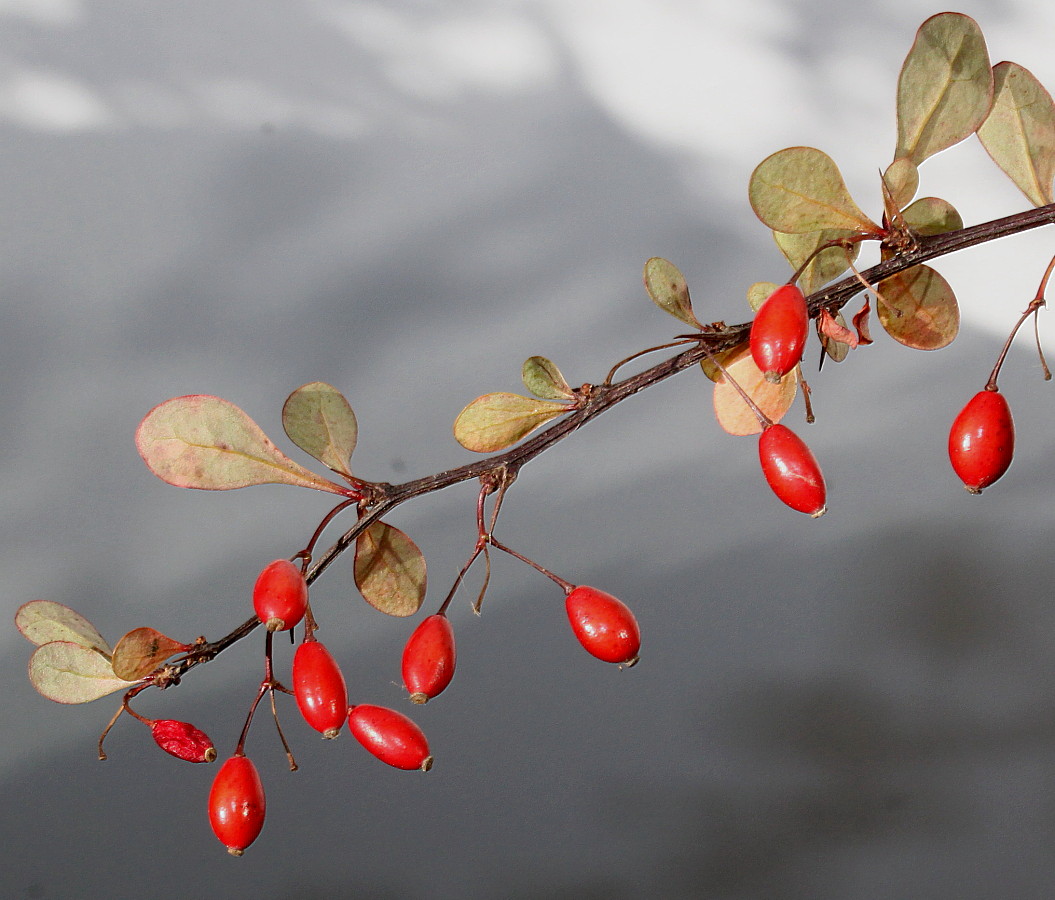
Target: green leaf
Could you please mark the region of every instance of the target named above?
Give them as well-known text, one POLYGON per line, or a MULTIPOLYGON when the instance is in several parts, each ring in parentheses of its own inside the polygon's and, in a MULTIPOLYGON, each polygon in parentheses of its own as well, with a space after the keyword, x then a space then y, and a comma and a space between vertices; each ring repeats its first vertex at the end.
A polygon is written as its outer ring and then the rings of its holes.
POLYGON ((1002 62, 993 68, 995 89, 994 100, 989 116, 978 130, 979 139, 994 161, 1037 207, 1054 202, 1052 186, 1055 178, 1055 106, 1049 93, 1027 69, 1010 62, 1002 62))
POLYGON ((332 470, 351 478, 350 459, 357 443, 357 420, 346 398, 335 388, 323 382, 313 382, 297 389, 287 398, 282 411, 282 422, 287 435, 297 446, 332 470))
MULTIPOLYGON (((848 269, 851 261, 857 260, 860 249, 860 242, 855 242, 848 250, 841 247, 832 247, 817 254, 806 267, 798 279, 799 285, 805 294, 809 295, 838 277, 848 269)), ((772 232, 779 248, 788 260, 793 270, 797 270, 808 257, 822 245, 831 241, 853 236, 856 232, 832 229, 799 234, 790 234, 782 232, 772 232)))
POLYGON ((53 641, 41 645, 31 656, 28 671, 30 681, 41 695, 56 702, 67 704, 85 703, 118 691, 127 691, 134 683, 116 677, 108 660, 97 651, 69 641, 53 641))
POLYGON ((837 229, 858 233, 880 233, 880 228, 861 211, 851 197, 840 172, 833 160, 820 150, 810 147, 792 147, 774 153, 757 166, 750 179, 749 196, 752 207, 760 220, 774 231, 797 234, 828 229, 837 229))
POLYGON ((306 469, 284 455, 249 416, 232 403, 210 395, 189 395, 168 400, 151 410, 139 425, 136 434, 137 449, 150 470, 161 479, 174 486, 207 490, 226 490, 267 483, 296 485, 344 495, 347 490, 306 469))
POLYGON ((900 158, 894 160, 883 174, 883 182, 889 191, 891 200, 896 209, 901 210, 913 200, 918 189, 919 183, 919 176, 918 167, 910 160, 906 158, 900 158))
POLYGON ((78 613, 63 604, 45 600, 36 600, 23 604, 15 614, 15 623, 20 633, 37 646, 56 641, 70 642, 95 651, 109 659, 112 652, 108 643, 89 621, 78 613))
POLYGON ((908 158, 918 166, 926 159, 970 136, 984 121, 989 112, 993 95, 993 78, 984 37, 974 19, 958 13, 941 13, 926 20, 920 28, 900 72, 897 93, 898 138, 895 158, 908 158))
POLYGON ((939 349, 951 343, 958 331, 959 313, 955 295, 950 285, 936 270, 924 265, 919 265, 882 281, 878 286, 881 296, 877 304, 878 317, 885 330, 897 341, 912 348, 928 350, 939 349))
POLYGON ((906 223, 918 236, 930 236, 963 229, 963 222, 961 216, 951 204, 939 198, 927 197, 916 201, 906 208, 902 214, 906 223))
POLYGON ((389 615, 403 617, 413 615, 420 607, 426 594, 426 562, 420 550, 404 532, 379 520, 370 526, 356 539, 354 574, 356 584, 367 603, 389 615))
POLYGON ((702 328, 693 311, 686 281, 678 268, 666 259, 656 257, 648 260, 644 268, 644 283, 649 296, 658 307, 693 328, 702 328))
POLYGON ((142 627, 129 632, 120 639, 114 649, 112 657, 112 673, 123 680, 134 681, 144 677, 149 674, 171 656, 190 649, 187 645, 169 638, 155 629, 148 627, 142 627))
POLYGON ((471 402, 459 414, 454 423, 454 437, 464 448, 477 452, 496 452, 516 443, 533 431, 572 408, 568 404, 531 398, 510 393, 499 392, 484 395, 471 402))
POLYGON ((524 362, 522 369, 522 379, 526 388, 540 398, 551 400, 572 400, 575 396, 574 392, 559 369, 552 361, 541 356, 532 356, 524 362))

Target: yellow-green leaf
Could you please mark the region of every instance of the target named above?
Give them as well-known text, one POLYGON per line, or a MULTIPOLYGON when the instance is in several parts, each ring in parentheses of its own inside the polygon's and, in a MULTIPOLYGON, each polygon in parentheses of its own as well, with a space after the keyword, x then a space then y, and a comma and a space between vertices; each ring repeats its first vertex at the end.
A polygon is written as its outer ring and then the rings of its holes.
POLYGON ((924 265, 919 265, 882 281, 878 286, 880 297, 877 303, 877 311, 881 324, 894 339, 907 346, 927 350, 939 349, 951 343, 958 331, 959 319, 958 305, 952 288, 936 270, 924 265))
MULTIPOLYGON (((720 358, 730 375, 774 423, 779 421, 790 407, 796 394, 799 372, 798 366, 775 384, 768 382, 753 360, 748 345, 744 343, 720 358)), ((727 433, 735 435, 747 435, 760 433, 762 429, 757 417, 733 386, 722 373, 718 373, 713 396, 714 411, 720 425, 727 433)))
POLYGON ((496 452, 516 443, 533 431, 571 409, 568 404, 532 398, 510 393, 498 392, 481 396, 466 406, 457 417, 454 424, 454 437, 464 448, 477 452, 496 452))
POLYGON ((963 221, 957 210, 945 200, 933 197, 926 197, 919 199, 902 211, 903 218, 907 225, 919 236, 931 236, 962 229, 963 221))
POLYGON ((644 281, 647 292, 655 304, 663 310, 693 328, 702 328, 693 312, 687 284, 679 269, 666 259, 656 257, 648 260, 644 268, 644 281))
POLYGON ((1054 202, 1052 185, 1055 178, 1055 106, 1049 93, 1027 69, 1010 62, 1000 62, 994 69, 994 101, 988 117, 978 130, 978 136, 989 155, 1035 205, 1040 206, 1054 202))
POLYGON ((168 400, 151 410, 139 425, 136 434, 137 449, 150 470, 167 483, 180 487, 210 490, 226 490, 267 483, 296 485, 343 495, 347 490, 319 476, 285 456, 246 413, 230 402, 208 395, 189 395, 168 400))
POLYGON ((357 442, 357 420, 346 398, 335 388, 323 382, 314 382, 303 386, 291 393, 282 409, 282 422, 287 435, 296 445, 332 470, 346 476, 351 476, 350 459, 357 442))
POLYGON ((109 661, 97 651, 73 642, 63 641, 52 641, 37 648, 31 656, 28 669, 29 679, 38 692, 47 698, 59 703, 72 704, 89 702, 111 693, 128 690, 134 683, 118 678, 114 673, 109 661))
POLYGON ((420 607, 426 594, 426 563, 423 555, 415 543, 402 531, 379 520, 369 526, 356 540, 354 567, 355 582, 364 599, 371 605, 389 615, 403 617, 413 615, 420 607))
POLYGON ((30 641, 38 646, 55 641, 71 642, 92 650, 110 659, 112 651, 108 643, 89 621, 78 613, 63 604, 45 600, 35 600, 22 605, 16 613, 15 623, 20 632, 30 641))
POLYGON ((926 20, 920 28, 900 72, 897 93, 897 111, 898 133, 895 158, 909 158, 917 167, 926 159, 970 136, 984 121, 989 112, 993 95, 993 78, 984 37, 974 19, 958 13, 941 13, 926 20))
POLYGON ((752 284, 747 291, 747 300, 750 307, 753 312, 757 312, 758 310, 768 297, 782 285, 767 281, 760 281, 752 284))
POLYGON ((526 388, 540 398, 551 400, 570 400, 574 398, 575 394, 558 367, 550 360, 541 356, 533 356, 525 361, 522 368, 522 379, 526 388))
POLYGON ((760 220, 774 231, 796 234, 827 229, 837 229, 860 233, 878 233, 881 229, 861 211, 850 195, 840 171, 832 159, 820 150, 810 147, 792 147, 774 153, 757 166, 750 179, 749 196, 752 207, 760 220))
POLYGON ((114 649, 112 657, 113 674, 122 679, 133 681, 145 677, 171 656, 190 649, 187 645, 169 638, 155 629, 148 627, 142 627, 129 632, 120 639, 114 649))
MULTIPOLYGON (((860 242, 854 242, 848 250, 840 246, 832 247, 817 254, 804 269, 798 280, 800 287, 807 296, 835 279, 848 269, 851 262, 856 260, 860 249, 860 242)), ((793 270, 797 270, 810 255, 825 243, 853 236, 855 232, 836 229, 826 229, 802 234, 791 234, 774 231, 773 235, 778 247, 788 260, 793 270)))

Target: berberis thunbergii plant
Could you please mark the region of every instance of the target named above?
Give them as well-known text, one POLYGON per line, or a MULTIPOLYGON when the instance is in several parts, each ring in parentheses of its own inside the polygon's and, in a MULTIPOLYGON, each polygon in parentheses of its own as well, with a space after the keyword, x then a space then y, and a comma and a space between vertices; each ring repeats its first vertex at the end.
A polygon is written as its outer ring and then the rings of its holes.
MULTIPOLYGON (((870 312, 890 337, 907 347, 937 351, 957 336, 959 314, 953 287, 927 262, 955 251, 1055 222, 1055 103, 1028 70, 1010 61, 992 65, 979 25, 964 15, 943 12, 922 23, 896 85, 897 140, 891 159, 876 179, 873 219, 850 196, 836 162, 812 146, 782 149, 759 163, 748 183, 749 202, 791 267, 786 283, 755 283, 747 292, 755 323, 701 323, 693 310, 686 281, 674 263, 655 257, 644 264, 644 287, 651 300, 689 331, 618 362, 598 381, 573 388, 552 361, 535 355, 522 365, 527 395, 488 393, 472 401, 454 419, 454 438, 484 459, 400 484, 378 483, 352 473, 359 426, 349 403, 336 387, 316 381, 293 390, 281 409, 286 436, 329 471, 320 475, 286 457, 241 408, 213 395, 180 396, 161 403, 145 415, 134 437, 149 471, 174 486, 218 491, 274 483, 310 488, 338 498, 312 534, 293 540, 288 558, 262 561, 254 592, 246 595, 242 622, 219 639, 174 640, 149 627, 135 628, 112 647, 84 617, 56 601, 32 600, 17 611, 16 626, 36 646, 29 663, 29 678, 41 695, 61 703, 82 703, 120 692, 123 701, 98 742, 101 759, 105 734, 123 716, 147 725, 161 748, 186 761, 211 762, 218 756, 210 738, 190 723, 146 718, 130 705, 143 691, 173 687, 236 643, 263 631, 264 672, 239 734, 224 737, 230 746, 208 797, 208 817, 220 841, 238 856, 256 839, 265 822, 263 781, 243 750, 254 713, 265 695, 278 724, 278 694, 292 694, 307 724, 327 738, 336 737, 346 722, 355 738, 382 762, 400 769, 430 769, 433 751, 416 723, 394 708, 350 702, 339 664, 315 636, 317 621, 308 590, 345 552, 352 552, 354 584, 367 603, 393 618, 415 616, 426 598, 426 562, 411 537, 384 520, 396 507, 414 498, 477 479, 476 532, 467 536, 471 552, 444 598, 404 639, 401 663, 408 700, 423 704, 447 689, 456 670, 455 637, 446 613, 467 572, 482 557, 483 585, 472 604, 479 613, 489 583, 492 551, 500 551, 533 567, 563 592, 571 631, 588 653, 619 668, 637 663, 642 640, 630 608, 608 592, 564 579, 496 538, 494 529, 510 488, 524 465, 621 401, 678 373, 700 366, 712 382, 716 421, 730 435, 758 435, 762 472, 776 496, 792 510, 816 517, 840 504, 837 491, 830 499, 819 465, 800 435, 782 423, 802 384, 806 422, 814 420, 801 364, 812 321, 823 355, 837 364, 853 349, 871 344, 870 312), (1033 208, 967 228, 948 200, 916 196, 922 163, 974 135, 1033 208), (650 369, 616 380, 626 362, 671 350, 650 369), (341 514, 353 520, 327 550, 317 549, 322 535, 341 514), (860 272, 855 263, 863 242, 877 241, 880 262, 860 272), (275 651, 275 631, 290 631, 300 642, 291 660, 275 651), (843 308, 863 294, 849 315, 843 308)), ((979 493, 1003 476, 1013 459, 1014 427, 1009 405, 996 386, 1001 365, 1019 328, 1043 307, 1055 259, 1038 264, 1039 289, 1015 323, 980 391, 954 420, 947 437, 934 435, 935 455, 946 438, 952 467, 970 492, 979 493)), ((291 769, 296 767, 292 750, 278 729, 291 769)))

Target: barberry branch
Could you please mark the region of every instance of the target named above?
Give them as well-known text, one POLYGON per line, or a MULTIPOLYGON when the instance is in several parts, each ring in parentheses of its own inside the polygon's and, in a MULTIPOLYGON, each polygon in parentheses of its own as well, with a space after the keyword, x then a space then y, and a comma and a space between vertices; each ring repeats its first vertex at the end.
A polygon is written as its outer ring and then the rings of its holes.
MULTIPOLYGON (((522 466, 620 402, 687 369, 709 357, 745 342, 750 332, 751 322, 728 326, 719 322, 702 330, 691 347, 621 381, 584 386, 579 403, 557 421, 514 448, 468 464, 398 484, 368 483, 369 505, 353 525, 315 561, 304 577, 310 586, 372 524, 408 500, 504 470, 506 480, 513 479, 522 466)), ((873 285, 922 263, 981 244, 1055 223, 1055 203, 958 230, 918 239, 909 247, 897 250, 894 256, 860 273, 845 278, 807 297, 811 317, 817 316, 823 307, 834 313, 864 289, 864 284, 873 285)), ((160 669, 153 682, 160 687, 174 686, 189 669, 211 660, 255 629, 260 622, 256 615, 215 642, 200 641, 191 651, 160 669)))

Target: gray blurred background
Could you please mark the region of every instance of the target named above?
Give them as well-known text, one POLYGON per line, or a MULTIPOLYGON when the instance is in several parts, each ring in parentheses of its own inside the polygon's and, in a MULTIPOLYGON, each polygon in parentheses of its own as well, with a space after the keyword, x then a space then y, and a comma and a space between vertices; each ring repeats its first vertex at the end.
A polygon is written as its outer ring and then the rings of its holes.
MULTIPOLYGON (((896 73, 930 4, 529 0, 432 2, 0 0, 0 336, 4 613, 38 596, 78 608, 111 639, 146 624, 179 638, 216 637, 248 616, 250 587, 262 563, 300 548, 331 501, 283 486, 219 494, 176 490, 148 474, 131 442, 136 423, 158 401, 190 392, 217 394, 243 407, 286 450, 279 417, 285 395, 306 381, 327 380, 346 393, 361 423, 354 468, 365 479, 402 481, 469 461, 449 430, 462 405, 487 390, 519 390, 520 363, 534 353, 555 359, 573 384, 600 380, 613 362, 682 330, 649 302, 640 283, 643 262, 661 254, 686 272, 701 320, 743 321, 750 282, 786 278, 786 266, 746 203, 746 180, 757 161, 785 145, 812 144, 833 155, 865 210, 879 216, 877 172, 891 160, 896 73)), ((634 607, 645 635, 641 665, 625 673, 587 657, 568 631, 559 590, 524 566, 498 558, 482 618, 470 612, 478 571, 452 609, 460 670, 447 693, 413 714, 429 735, 437 762, 428 776, 389 770, 345 736, 325 744, 283 705, 301 770, 291 775, 265 714, 247 744, 268 789, 268 825, 242 860, 227 857, 208 827, 204 804, 214 768, 183 765, 157 751, 144 729, 122 721, 98 763, 94 743, 118 700, 65 708, 41 699, 24 678, 31 647, 10 626, 2 633, 2 897, 447 898, 1043 898, 1055 890, 1055 651, 1051 395, 1024 334, 1000 380, 1018 421, 1019 453, 1008 475, 980 499, 965 494, 945 459, 947 424, 985 380, 1004 335, 1032 295, 1054 246, 1050 231, 1008 240, 936 264, 959 291, 964 317, 960 340, 936 355, 906 350, 885 338, 810 377, 819 422, 804 431, 830 482, 830 513, 815 522, 781 507, 760 479, 754 440, 725 436, 713 421, 708 381, 690 371, 625 403, 526 467, 508 498, 498 537, 571 580, 608 589, 634 607)), ((342 662, 353 700, 409 708, 399 684, 399 654, 414 621, 388 619, 354 599, 349 559, 320 580, 312 596, 324 639, 342 662)), ((140 698, 145 715, 194 720, 229 754, 261 673, 260 641, 249 639, 169 692, 140 698)), ((403 507, 391 516, 427 553, 433 612, 472 546, 474 488, 468 484, 403 507)), ((926 163, 920 192, 950 199, 970 224, 1027 207, 973 140, 926 163)), ((994 62, 1010 57, 1054 85, 1055 8, 1029 0, 979 0, 958 5, 981 22, 994 62)))

